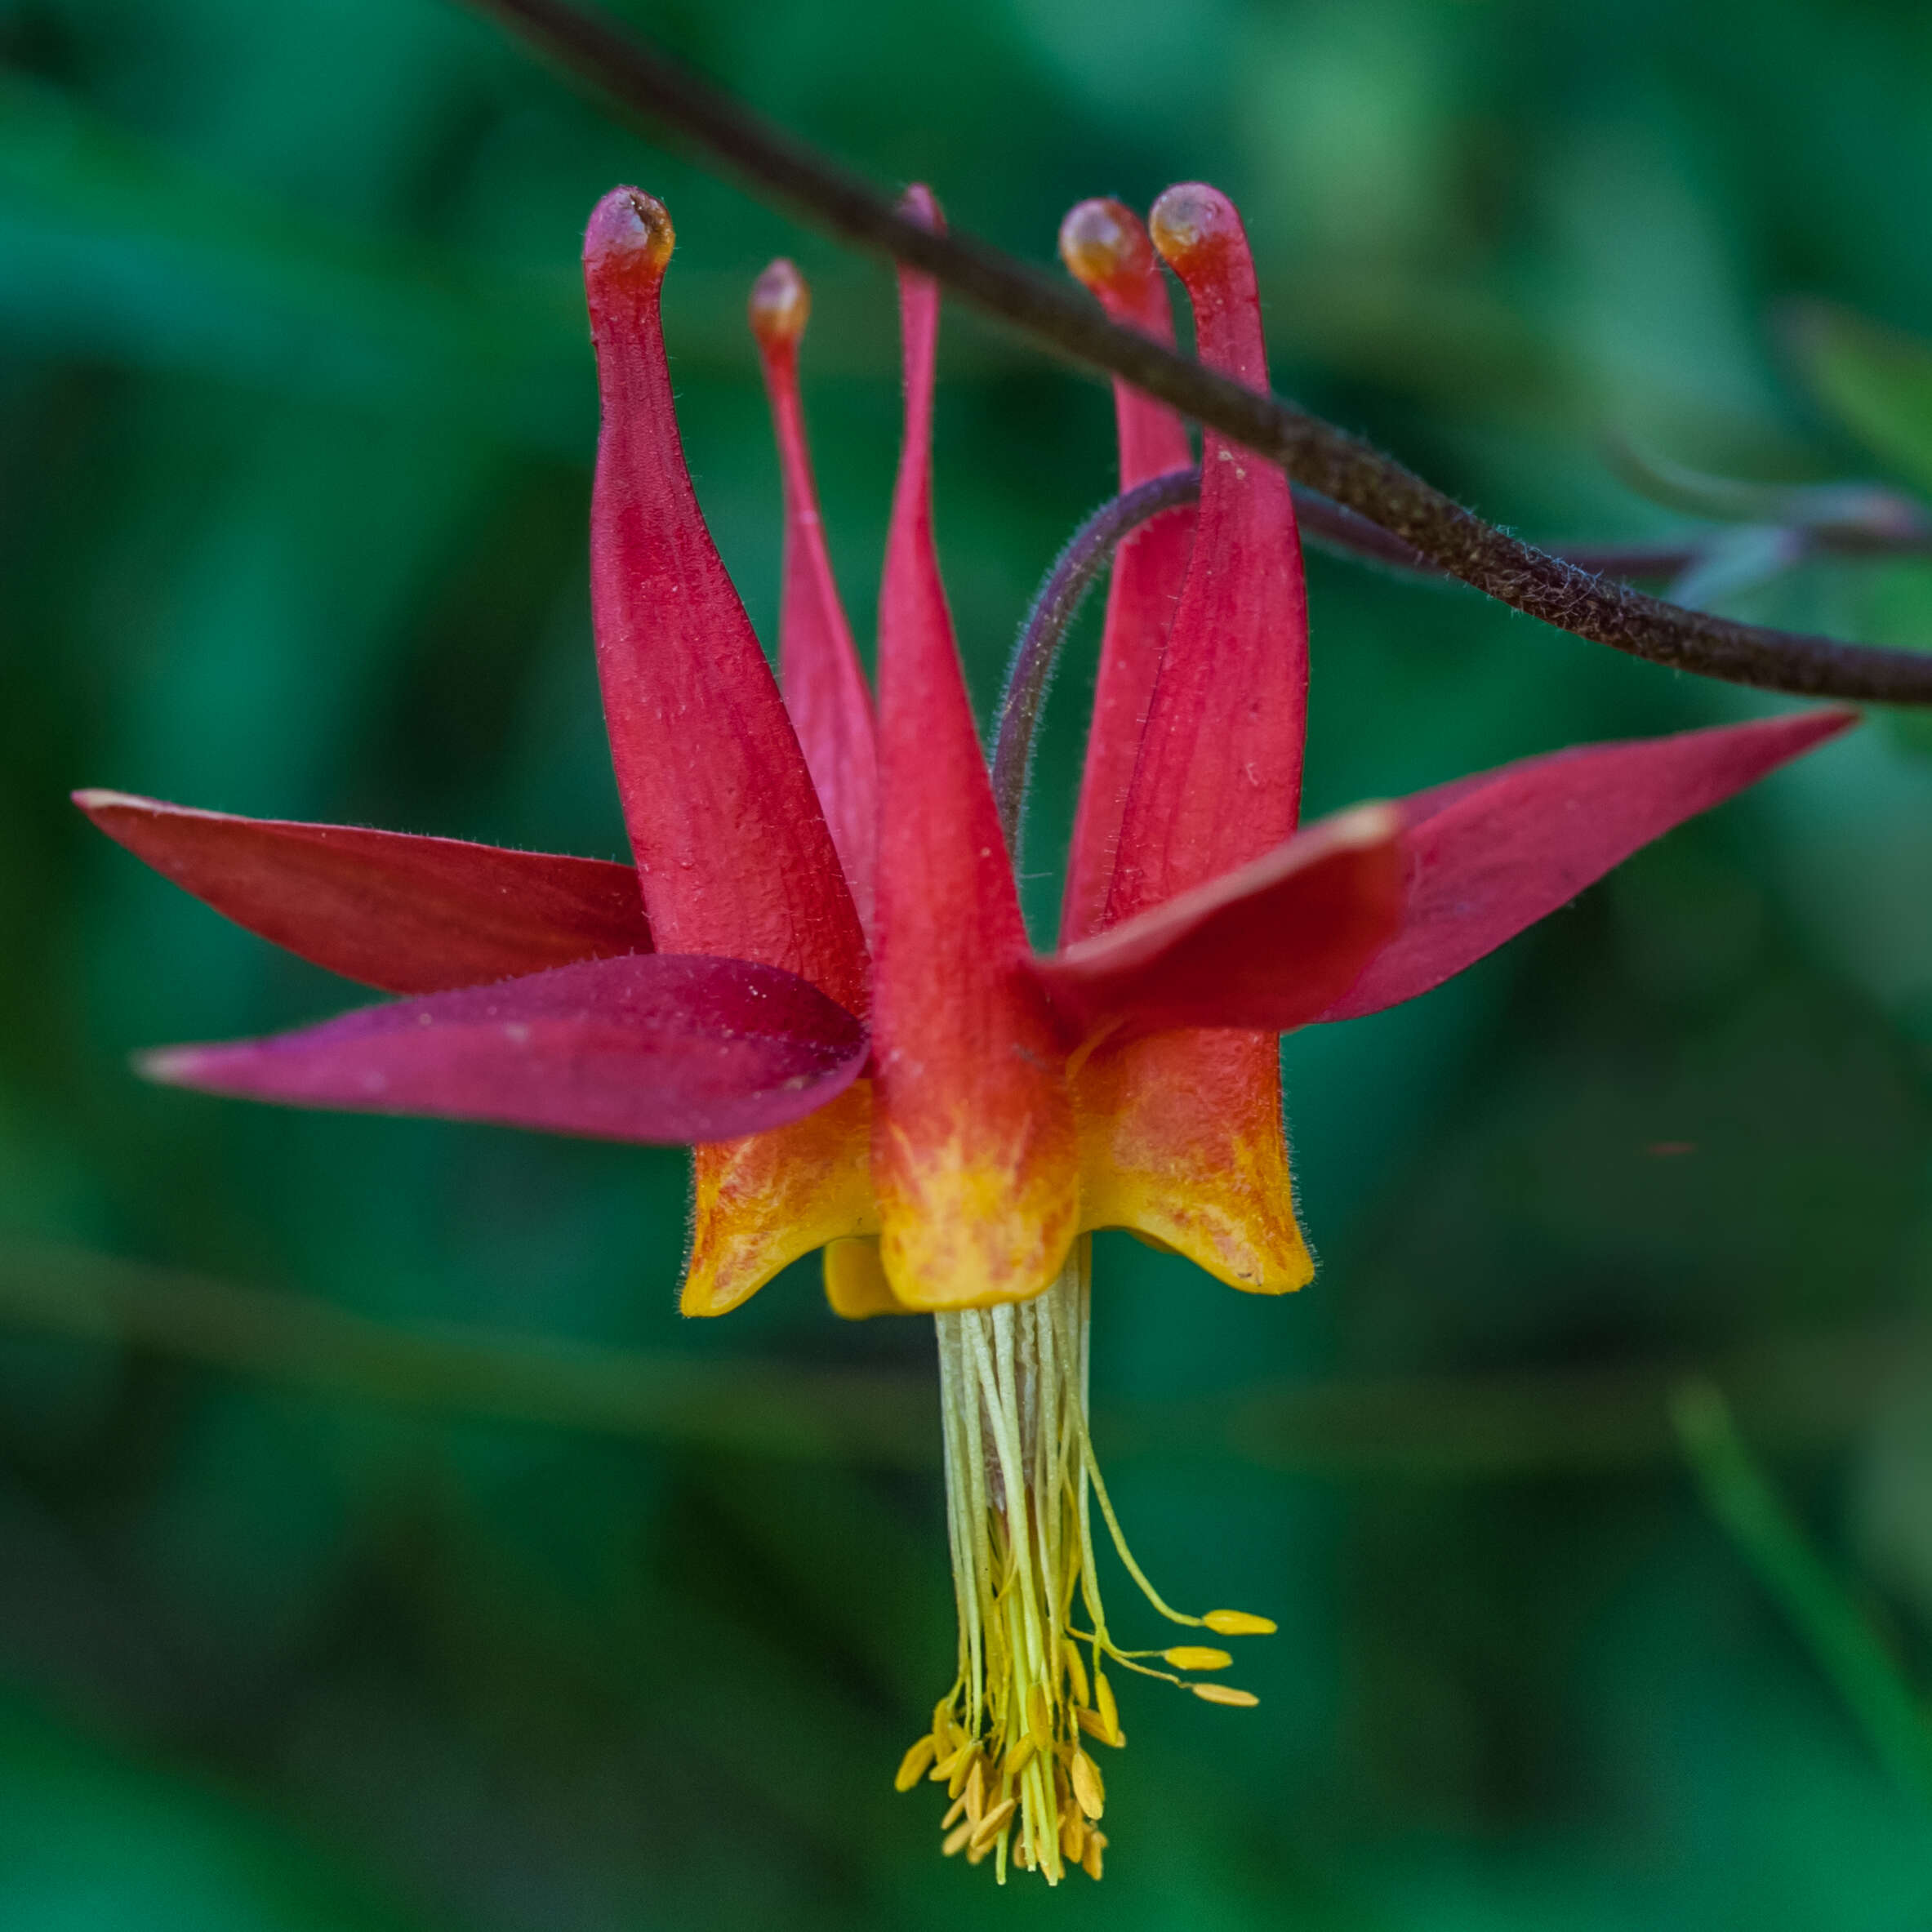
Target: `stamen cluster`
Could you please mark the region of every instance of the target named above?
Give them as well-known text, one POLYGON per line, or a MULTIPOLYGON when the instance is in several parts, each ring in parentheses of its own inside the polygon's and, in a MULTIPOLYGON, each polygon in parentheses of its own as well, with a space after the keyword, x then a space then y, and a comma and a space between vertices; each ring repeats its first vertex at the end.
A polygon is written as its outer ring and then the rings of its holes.
POLYGON ((1127 1547, 1094 1458, 1088 1424, 1089 1242, 1082 1240, 1053 1287, 1031 1302, 937 1316, 949 1529, 959 1629, 959 1673, 933 1712, 932 1729, 908 1750, 896 1780, 904 1792, 925 1779, 945 1784, 951 1804, 942 1820, 944 1852, 976 1864, 991 1856, 1002 1883, 1009 1863, 1057 1882, 1075 1864, 1098 1880, 1108 1840, 1100 1828, 1106 1786, 1087 1741, 1120 1747, 1126 1742, 1102 1660, 1178 1685, 1211 1703, 1252 1707, 1253 1694, 1173 1674, 1225 1668, 1230 1654, 1206 1645, 1177 1645, 1160 1653, 1123 1651, 1110 1636, 1097 1576, 1091 1506, 1095 1502, 1123 1562, 1155 1611, 1175 1622, 1228 1635, 1271 1632, 1268 1619, 1224 1609, 1199 1618, 1173 1610, 1151 1587, 1127 1547))

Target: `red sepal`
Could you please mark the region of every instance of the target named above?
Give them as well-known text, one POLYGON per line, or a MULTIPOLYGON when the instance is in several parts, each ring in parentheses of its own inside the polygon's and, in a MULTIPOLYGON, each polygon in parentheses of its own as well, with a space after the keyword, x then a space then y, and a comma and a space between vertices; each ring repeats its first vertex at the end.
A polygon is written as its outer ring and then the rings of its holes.
POLYGON ((1406 872, 1400 811, 1391 806, 1365 805, 1309 827, 1265 857, 1033 964, 1033 971, 1076 1039, 1104 1031, 1111 1039, 1169 1029, 1232 1027, 1276 1034, 1296 1029, 1323 1013, 1352 983, 1400 925, 1406 872))
POLYGON ((343 977, 393 993, 425 993, 519 977, 575 961, 651 951, 652 941, 633 868, 605 861, 505 849, 463 841, 353 827, 243 818, 97 789, 73 793, 73 801, 100 829, 171 881, 248 930, 343 977))
POLYGON ((1450 783, 1404 802, 1409 874, 1400 932, 1348 991, 1320 1017, 1330 1022, 1374 1013, 1429 991, 1565 904, 1642 846, 1859 721, 1855 713, 1834 709, 1645 741, 1570 748, 1450 783))
POLYGON ((492 986, 474 986, 352 1013, 314 1027, 259 1040, 168 1048, 141 1057, 140 1069, 153 1080, 214 1093, 302 1106, 388 1114, 427 1115, 636 1142, 714 1141, 784 1124, 823 1106, 852 1084, 866 1059, 866 1033, 859 1022, 803 979, 769 966, 713 957, 658 954, 581 963, 492 986))

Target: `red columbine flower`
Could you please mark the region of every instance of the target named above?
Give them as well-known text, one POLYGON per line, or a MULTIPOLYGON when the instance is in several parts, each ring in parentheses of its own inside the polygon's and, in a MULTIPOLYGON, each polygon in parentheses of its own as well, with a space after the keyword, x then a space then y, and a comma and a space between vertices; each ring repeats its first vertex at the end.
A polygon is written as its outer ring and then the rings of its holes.
MULTIPOLYGON (((1638 847, 1845 727, 1850 714, 1819 711, 1644 742, 1572 749, 1297 830, 1307 664, 1306 614, 1293 509, 1282 472, 1209 432, 1198 508, 1148 523, 1116 559, 1058 952, 1033 955, 963 681, 933 544, 928 447, 938 294, 924 277, 901 274, 906 421, 879 612, 877 721, 826 562, 802 428, 795 363, 808 299, 786 263, 759 278, 750 309, 776 417, 786 504, 781 695, 704 525, 681 456, 657 312, 673 229, 659 203, 625 188, 599 205, 584 254, 603 410, 592 517, 594 616, 606 715, 635 868, 362 830, 245 820, 95 790, 76 800, 108 834, 237 922, 345 977, 407 997, 280 1038, 151 1054, 151 1076, 215 1092, 309 1105, 483 1120, 612 1138, 694 1142, 695 1223, 681 1305, 693 1315, 728 1311, 799 1255, 822 1248, 829 1298, 844 1315, 923 1310, 937 1317, 949 1520, 961 1628, 957 1676, 898 1777, 946 1784, 946 1848, 1058 1876, 1073 1862, 1100 1876, 1103 1786, 1086 1742, 1123 1743, 1108 1667, 1169 1678, 1212 1703, 1253 1703, 1210 1676, 1230 1656, 1201 1642, 1129 1653, 1112 1637, 1096 1575, 1093 1507, 1155 1611, 1218 1636, 1271 1629, 1246 1613, 1170 1610, 1128 1555, 1093 1456, 1086 1393, 1090 1230, 1120 1226, 1176 1249, 1236 1288, 1279 1293, 1312 1273, 1293 1211, 1280 1117, 1277 1035, 1380 1009, 1428 990, 1572 897, 1638 847)), ((1084 203, 1062 230, 1067 262, 1119 319, 1172 339, 1156 249, 1186 287, 1204 360, 1258 387, 1267 380, 1253 267, 1236 211, 1213 189, 1186 185, 1160 198, 1148 230, 1117 203, 1084 203)), ((1186 433, 1164 407, 1117 389, 1123 487, 1186 464, 1186 433)))

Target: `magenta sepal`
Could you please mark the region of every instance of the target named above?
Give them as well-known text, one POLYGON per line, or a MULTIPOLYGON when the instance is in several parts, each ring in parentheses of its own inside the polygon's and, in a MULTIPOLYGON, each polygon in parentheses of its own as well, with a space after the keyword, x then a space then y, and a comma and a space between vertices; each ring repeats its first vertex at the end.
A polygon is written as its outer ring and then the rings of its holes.
POLYGON ((778 968, 712 956, 656 954, 581 963, 488 986, 474 986, 350 1013, 314 1027, 261 1039, 163 1048, 139 1057, 140 1071, 163 1083, 260 1100, 367 1112, 436 1115, 621 1141, 679 1143, 727 1139, 787 1124, 828 1102, 853 1082, 869 1051, 861 1023, 805 981, 778 968))
POLYGON ((1449 783, 1404 800, 1409 875, 1400 931, 1342 996, 1319 1016, 1326 1023, 1371 1014, 1431 990, 1564 905, 1645 844, 1755 783, 1775 768, 1858 722, 1857 713, 1832 709, 1648 740, 1570 748, 1449 783))

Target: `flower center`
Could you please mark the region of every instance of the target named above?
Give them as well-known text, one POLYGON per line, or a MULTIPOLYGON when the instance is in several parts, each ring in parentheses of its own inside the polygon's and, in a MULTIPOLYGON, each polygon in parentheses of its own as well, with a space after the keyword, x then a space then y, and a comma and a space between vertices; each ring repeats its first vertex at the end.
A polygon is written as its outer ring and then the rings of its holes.
POLYGON ((948 1787, 943 1850, 976 1864, 991 1855, 1002 1884, 1010 1863, 1057 1883, 1071 1864, 1102 1876, 1104 1783, 1086 1743, 1125 1743, 1103 1661, 1177 1685, 1211 1703, 1249 1707, 1253 1694, 1214 1682, 1195 1682, 1148 1663, 1153 1657, 1182 1671, 1219 1670, 1232 1660, 1225 1650, 1181 1645, 1159 1653, 1122 1651, 1111 1640, 1102 1603, 1091 1517, 1095 1502, 1122 1561, 1153 1609, 1173 1622, 1226 1635, 1271 1632, 1270 1620, 1226 1609, 1196 1618, 1173 1610, 1151 1587, 1128 1550, 1095 1462, 1087 1422, 1090 1241, 1083 1236, 1056 1283, 1031 1302, 937 1316, 949 1533, 959 1617, 959 1675, 934 1711, 932 1730, 908 1751, 896 1781, 903 1792, 926 1778, 948 1787))

